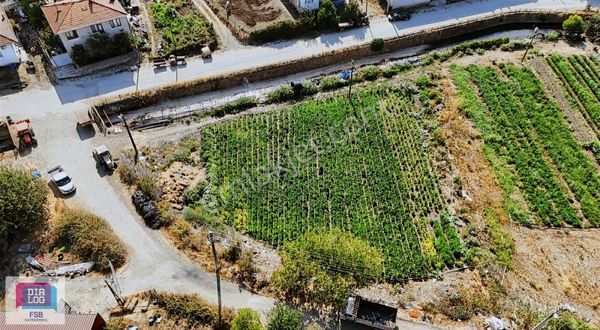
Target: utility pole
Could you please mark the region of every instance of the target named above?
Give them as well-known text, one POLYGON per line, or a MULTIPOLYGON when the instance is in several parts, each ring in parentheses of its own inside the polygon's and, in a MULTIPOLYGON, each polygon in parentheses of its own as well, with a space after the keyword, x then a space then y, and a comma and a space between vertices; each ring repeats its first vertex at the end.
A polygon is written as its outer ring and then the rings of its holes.
POLYGON ((217 285, 218 303, 218 328, 221 329, 221 325, 222 315, 221 311, 222 309, 221 292, 220 277, 220 266, 215 248, 214 235, 212 231, 208 231, 208 239, 211 245, 211 247, 214 259, 216 276, 217 285))
POLYGON ((129 127, 123 115, 121 114, 117 117, 119 117, 124 125, 129 136, 131 142, 134 149, 135 155, 134 163, 137 164, 139 156, 138 150, 132 135, 130 131, 129 127))
POLYGON ((140 66, 139 63, 136 67, 136 73, 137 71, 136 78, 136 94, 138 93, 139 89, 139 80, 140 70, 140 66))
POLYGON ((557 309, 552 312, 546 317, 543 319, 536 325, 531 329, 534 330, 540 330, 544 328, 545 326, 550 320, 558 318, 560 313, 563 312, 568 312, 573 314, 578 313, 576 309, 570 305, 566 303, 561 303, 557 309))
POLYGON ((355 69, 354 61, 352 58, 351 63, 350 74, 349 83, 348 98, 351 102, 352 83, 353 76, 355 69))
POLYGON ((534 29, 534 33, 530 40, 530 42, 527 47, 523 56, 520 62, 522 65, 524 60, 525 59, 528 52, 532 45, 535 38, 539 33, 539 31, 538 27, 535 27, 534 29))

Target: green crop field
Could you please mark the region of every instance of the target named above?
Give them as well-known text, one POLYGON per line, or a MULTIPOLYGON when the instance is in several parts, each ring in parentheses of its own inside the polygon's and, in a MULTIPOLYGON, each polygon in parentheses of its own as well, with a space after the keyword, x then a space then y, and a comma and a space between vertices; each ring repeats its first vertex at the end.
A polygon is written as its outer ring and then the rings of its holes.
MULTIPOLYGON (((597 169, 573 136, 560 108, 545 93, 543 85, 530 70, 512 65, 501 65, 499 70, 493 67, 480 67, 472 65, 467 67, 452 66, 451 71, 464 111, 481 131, 485 144, 484 153, 491 165, 504 194, 506 209, 514 221, 526 224, 540 223, 550 226, 559 226, 567 224, 579 227, 586 225, 600 226, 600 179, 597 169)), ((565 73, 565 81, 571 81, 573 89, 582 98, 592 120, 595 116, 591 98, 595 97, 589 87, 593 85, 590 71, 584 71, 582 64, 587 60, 575 58, 568 61, 558 56, 551 56, 550 63, 558 70, 565 73), (580 71, 581 77, 575 78, 573 67, 580 71), (589 79, 588 85, 581 84, 589 79)))
POLYGON ((204 164, 208 168, 209 196, 203 203, 207 209, 217 213, 233 226, 273 245, 279 245, 309 230, 321 231, 336 227, 351 232, 381 250, 385 258, 385 276, 389 279, 425 276, 437 269, 453 266, 462 258, 463 246, 442 200, 437 176, 432 167, 431 148, 420 118, 422 112, 414 104, 411 93, 402 88, 378 84, 356 91, 351 105, 347 100, 345 93, 322 100, 308 101, 264 114, 246 115, 239 118, 206 127, 201 130, 201 151, 204 164))

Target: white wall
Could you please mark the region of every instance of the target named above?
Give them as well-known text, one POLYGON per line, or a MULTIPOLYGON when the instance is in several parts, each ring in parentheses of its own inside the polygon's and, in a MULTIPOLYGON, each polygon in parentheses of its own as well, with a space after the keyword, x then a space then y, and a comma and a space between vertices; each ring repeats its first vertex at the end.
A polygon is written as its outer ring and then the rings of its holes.
MULTIPOLYGON (((64 46, 69 54, 71 53, 72 47, 78 44, 84 45, 89 36, 93 33, 91 28, 92 27, 88 26, 77 29, 78 38, 68 40, 65 33, 59 33, 59 36, 64 46)), ((121 26, 116 27, 113 29, 110 25, 109 21, 103 22, 101 23, 104 29, 104 33, 110 36, 121 33, 125 32, 130 33, 129 23, 126 16, 120 17, 121 22, 121 26)))
POLYGON ((389 9, 394 9, 401 8, 412 7, 429 3, 432 0, 388 0, 388 3, 389 9))
POLYGON ((319 9, 319 0, 296 0, 292 2, 294 3, 294 4, 300 13, 307 11, 315 10, 319 9))
POLYGON ((20 62, 20 58, 16 51, 16 46, 13 44, 8 44, 10 45, 0 46, 0 67, 18 63, 20 62))

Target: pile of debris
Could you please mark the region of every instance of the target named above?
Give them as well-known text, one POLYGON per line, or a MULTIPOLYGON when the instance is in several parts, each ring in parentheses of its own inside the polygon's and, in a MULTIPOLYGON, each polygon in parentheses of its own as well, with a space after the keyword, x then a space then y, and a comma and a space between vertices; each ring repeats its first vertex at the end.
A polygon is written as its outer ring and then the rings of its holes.
POLYGON ((147 226, 153 229, 158 229, 163 225, 163 220, 154 202, 146 195, 142 191, 136 190, 132 195, 132 202, 136 208, 137 212, 141 215, 145 222, 147 226))

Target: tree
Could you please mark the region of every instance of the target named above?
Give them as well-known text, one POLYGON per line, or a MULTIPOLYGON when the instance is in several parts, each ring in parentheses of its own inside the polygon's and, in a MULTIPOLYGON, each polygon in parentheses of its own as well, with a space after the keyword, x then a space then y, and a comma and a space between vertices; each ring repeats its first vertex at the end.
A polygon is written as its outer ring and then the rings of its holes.
POLYGON ((261 325, 259 314, 255 311, 250 308, 243 308, 238 310, 235 316, 232 321, 231 326, 231 330, 262 330, 265 328, 261 325))
POLYGON ((324 0, 321 4, 317 14, 317 26, 322 29, 334 28, 338 26, 339 21, 339 17, 337 14, 337 10, 331 0, 324 0))
POLYGON ((600 15, 596 14, 588 18, 586 23, 585 32, 588 37, 594 42, 600 40, 600 15))
POLYGON ((47 218, 47 188, 43 180, 35 180, 29 173, 19 169, 0 166, 0 240, 5 243, 10 239, 14 239, 16 236, 29 233, 37 228, 45 222, 47 218))
POLYGON ((284 297, 297 299, 317 307, 340 309, 345 303, 348 295, 353 287, 360 286, 380 277, 383 269, 383 259, 380 252, 366 242, 338 229, 334 229, 330 231, 326 230, 322 233, 312 232, 306 233, 296 241, 286 243, 283 248, 282 257, 282 267, 274 272, 272 279, 273 285, 284 297))
POLYGON ((302 313, 285 305, 276 305, 268 314, 268 318, 269 322, 267 326, 267 330, 300 330, 302 323, 302 313))
POLYGON ((579 38, 580 36, 584 31, 584 29, 585 23, 582 17, 578 15, 571 15, 570 17, 563 22, 563 28, 566 32, 569 37, 574 38, 579 38))

